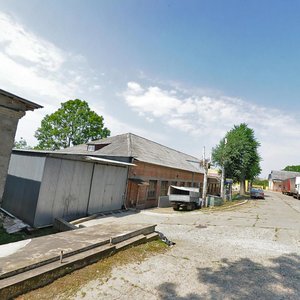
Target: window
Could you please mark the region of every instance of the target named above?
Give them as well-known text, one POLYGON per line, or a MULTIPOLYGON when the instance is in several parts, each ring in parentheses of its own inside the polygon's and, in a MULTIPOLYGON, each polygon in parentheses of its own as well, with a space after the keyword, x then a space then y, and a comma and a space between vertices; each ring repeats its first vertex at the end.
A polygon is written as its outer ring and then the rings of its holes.
POLYGON ((160 196, 166 196, 168 191, 168 181, 161 181, 161 183, 160 196))
POLYGON ((87 151, 91 151, 89 152, 95 151, 95 145, 88 145, 87 147, 87 151))
POLYGON ((149 180, 148 194, 148 198, 156 198, 156 193, 157 181, 155 180, 149 180))
POLYGON ((171 185, 176 186, 177 186, 177 182, 176 181, 172 181, 171 184, 171 185))

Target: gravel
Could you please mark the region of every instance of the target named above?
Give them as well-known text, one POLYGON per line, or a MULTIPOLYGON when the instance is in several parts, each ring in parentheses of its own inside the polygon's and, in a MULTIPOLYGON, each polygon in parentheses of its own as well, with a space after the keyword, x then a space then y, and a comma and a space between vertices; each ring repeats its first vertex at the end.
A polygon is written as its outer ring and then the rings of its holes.
POLYGON ((177 244, 166 253, 154 256, 142 262, 114 268, 109 280, 103 284, 96 280, 90 282, 79 291, 74 299, 300 299, 300 201, 278 193, 266 192, 266 200, 254 200, 230 210, 218 211, 198 211, 182 213, 157 209, 144 211, 137 214, 132 214, 119 218, 110 218, 94 220, 92 224, 110 221, 129 223, 158 223, 157 229, 177 244))

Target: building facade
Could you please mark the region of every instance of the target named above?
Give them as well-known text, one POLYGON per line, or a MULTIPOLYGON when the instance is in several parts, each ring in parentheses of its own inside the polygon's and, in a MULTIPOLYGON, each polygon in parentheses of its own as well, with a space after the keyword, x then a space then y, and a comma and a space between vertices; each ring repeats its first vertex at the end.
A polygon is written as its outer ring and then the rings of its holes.
POLYGON ((80 154, 119 160, 133 163, 135 165, 129 167, 125 205, 127 207, 135 207, 140 209, 158 206, 158 197, 167 195, 168 187, 171 185, 199 187, 202 193, 204 172, 200 164, 200 160, 197 158, 170 148, 150 140, 131 133, 128 133, 119 135, 77 146, 64 149, 57 152, 68 154, 80 154))
POLYGON ((269 190, 278 192, 282 192, 282 183, 284 180, 298 176, 300 176, 300 172, 281 171, 272 170, 268 177, 269 185, 269 190))
POLYGON ((53 224, 55 218, 59 217, 69 221, 97 213, 108 211, 121 209, 124 205, 125 196, 128 173, 128 168, 132 164, 121 162, 113 161, 101 158, 96 158, 84 156, 68 155, 61 155, 45 151, 21 150, 13 150, 9 167, 6 185, 4 190, 2 207, 7 211, 34 227, 41 227, 53 224))
POLYGON ((189 171, 183 170, 136 161, 134 161, 135 166, 131 167, 130 166, 127 189, 126 206, 129 207, 135 207, 140 209, 158 206, 158 200, 160 196, 166 196, 170 185, 190 187, 202 187, 203 183, 203 174, 189 171))
POLYGON ((18 123, 19 119, 23 117, 26 111, 41 108, 42 106, 19 97, 15 95, 0 89, 0 154, 0 207, 1 205, 3 192, 5 184, 10 157, 13 146, 18 123))

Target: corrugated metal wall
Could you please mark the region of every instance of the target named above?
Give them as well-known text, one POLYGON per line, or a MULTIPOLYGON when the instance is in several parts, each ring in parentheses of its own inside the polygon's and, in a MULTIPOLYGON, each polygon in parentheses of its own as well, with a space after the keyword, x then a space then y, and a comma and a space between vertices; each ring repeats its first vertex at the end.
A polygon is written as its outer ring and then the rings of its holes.
POLYGON ((91 214, 99 212, 117 209, 121 209, 123 202, 123 196, 125 192, 127 176, 127 167, 96 164, 90 162, 86 162, 62 159, 48 157, 46 160, 44 174, 40 190, 40 194, 35 216, 34 227, 40 227, 53 223, 55 217, 60 217, 66 220, 73 220, 91 214))
POLYGON ((88 214, 92 214, 98 212, 112 210, 117 209, 121 209, 123 203, 123 199, 125 191, 127 178, 127 168, 123 167, 111 166, 96 164, 95 167, 92 184, 89 202, 88 214))
POLYGON ((37 227, 52 224, 55 217, 61 217, 67 220, 73 220, 82 217, 86 215, 89 192, 91 180, 93 164, 79 161, 52 158, 48 157, 46 161, 44 174, 40 191, 40 195, 38 203, 34 225, 37 227))
POLYGON ((94 213, 117 209, 121 208, 123 204, 123 197, 126 189, 127 173, 127 166, 104 165, 92 162, 49 157, 33 154, 12 154, 8 176, 3 199, 3 208, 10 212, 34 227, 40 227, 52 224, 55 217, 60 217, 66 220, 73 220, 94 213))
POLYGON ((38 200, 41 182, 45 163, 45 157, 37 156, 30 156, 26 155, 12 154, 9 167, 7 179, 3 196, 3 200, 2 207, 8 211, 33 226, 36 207, 38 200))

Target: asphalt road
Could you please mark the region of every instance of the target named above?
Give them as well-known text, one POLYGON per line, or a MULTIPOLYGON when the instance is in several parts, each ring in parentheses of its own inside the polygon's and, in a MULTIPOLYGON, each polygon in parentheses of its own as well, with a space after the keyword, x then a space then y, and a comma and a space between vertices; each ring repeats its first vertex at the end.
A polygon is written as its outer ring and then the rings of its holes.
POLYGON ((169 210, 152 210, 120 217, 89 221, 85 225, 91 225, 101 222, 144 223, 158 223, 157 229, 165 234, 171 240, 177 244, 165 254, 154 256, 139 264, 132 264, 122 267, 114 268, 110 279, 103 284, 96 280, 92 281, 81 289, 75 298, 80 299, 230 299, 300 299, 300 201, 278 193, 268 192, 265 200, 251 200, 247 204, 224 211, 215 211, 173 212, 169 210))

